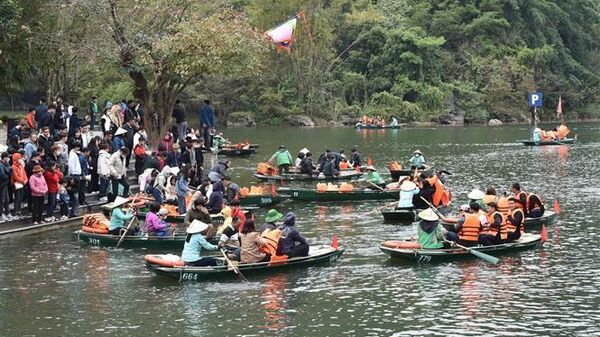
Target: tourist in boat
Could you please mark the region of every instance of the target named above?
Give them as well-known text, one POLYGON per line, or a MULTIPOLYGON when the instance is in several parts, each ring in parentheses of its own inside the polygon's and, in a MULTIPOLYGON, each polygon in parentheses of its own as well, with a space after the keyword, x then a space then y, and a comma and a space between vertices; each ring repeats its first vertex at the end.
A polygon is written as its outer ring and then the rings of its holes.
POLYGON ((267 262, 270 260, 270 256, 261 250, 261 247, 266 246, 269 242, 264 238, 262 238, 260 233, 255 230, 255 224, 253 220, 250 219, 246 221, 240 234, 241 247, 240 256, 240 263, 252 263, 267 262))
POLYGON ((425 167, 425 158, 420 150, 416 150, 413 152, 413 156, 409 159, 409 163, 410 163, 412 169, 416 168, 419 169, 424 169, 425 167))
POLYGON ((201 250, 204 249, 211 251, 216 251, 218 247, 209 243, 206 239, 205 235, 209 227, 209 225, 198 220, 194 220, 186 230, 187 233, 181 258, 186 265, 195 266, 216 266, 217 262, 216 258, 211 256, 201 256, 201 250))
MULTIPOLYGON (((370 165, 365 168, 366 172, 366 175, 365 180, 368 182, 381 188, 385 188, 386 186, 385 182, 380 176, 376 169, 371 165, 370 165)), ((375 189, 372 185, 370 188, 375 189)))
POLYGON ((413 204, 415 208, 420 209, 427 209, 429 206, 429 204, 433 204, 433 197, 435 193, 435 187, 431 185, 427 179, 418 178, 416 184, 419 189, 419 192, 413 196, 413 204))
POLYGON ((217 229, 216 234, 220 236, 227 227, 231 225, 233 219, 232 214, 232 208, 229 206, 225 206, 221 211, 221 216, 223 216, 224 220, 223 219, 223 224, 217 229))
POLYGON ((333 154, 329 154, 328 160, 327 161, 324 165, 323 167, 323 171, 322 171, 325 176, 326 177, 331 178, 335 177, 339 175, 339 171, 340 170, 336 169, 336 164, 335 157, 333 154))
MULTIPOLYGON (((482 210, 479 203, 477 202, 471 202, 469 205, 470 211, 472 214, 476 214, 478 217, 480 221, 482 227, 488 225, 488 220, 486 211, 482 210)), ((486 208, 487 210, 487 206, 486 204, 486 208)))
POLYGON ((318 167, 319 172, 322 172, 326 163, 329 161, 329 155, 331 154, 331 150, 330 149, 326 149, 324 153, 323 153, 319 156, 317 165, 318 167))
POLYGON ((351 167, 347 160, 347 158, 343 155, 342 154, 342 159, 339 164, 339 170, 342 171, 350 169, 351 167))
POLYGON ((309 252, 309 244, 296 228, 295 223, 296 215, 292 212, 286 213, 286 215, 282 224, 279 228, 281 231, 281 235, 277 249, 277 255, 285 255, 289 258, 307 256, 309 252))
POLYGON ((224 196, 228 204, 232 202, 233 200, 238 199, 239 199, 240 195, 240 191, 241 189, 239 185, 233 182, 232 181, 230 177, 226 177, 222 180, 225 190, 224 196))
POLYGON ((429 208, 418 213, 420 220, 417 230, 417 241, 422 249, 429 249, 450 248, 450 243, 446 242, 446 240, 451 241, 456 241, 456 234, 445 230, 439 222, 439 216, 430 208, 429 208), (449 239, 445 238, 449 235, 449 239))
POLYGON ((420 190, 415 183, 410 180, 410 177, 406 177, 400 184, 400 188, 399 199, 396 209, 414 209, 413 197, 418 194, 420 190))
POLYGON ((475 202, 479 205, 479 209, 481 209, 485 211, 487 207, 486 203, 484 203, 483 198, 485 197, 485 193, 482 191, 478 189, 473 189, 467 196, 470 201, 468 202, 471 203, 475 202))
POLYGON ((109 224, 109 234, 114 235, 122 235, 121 231, 126 229, 127 226, 134 216, 134 213, 128 213, 124 211, 123 206, 129 202, 128 198, 118 197, 112 203, 113 208, 109 224))
POLYGON ((186 195, 192 190, 189 186, 189 179, 188 174, 189 170, 186 166, 185 169, 181 170, 179 173, 176 184, 176 192, 178 207, 178 212, 180 215, 186 213, 186 195))
POLYGON ((533 132, 533 136, 532 138, 534 142, 540 142, 542 139, 542 130, 540 128, 536 127, 533 132))
POLYGON ((211 192, 206 206, 210 214, 216 214, 220 213, 223 207, 224 198, 223 191, 224 190, 223 185, 221 181, 217 181, 212 184, 212 192, 211 192))
POLYGON ((226 252, 234 256, 235 260, 239 261, 240 257, 240 248, 239 229, 242 223, 240 219, 236 217, 233 217, 230 224, 223 230, 219 239, 218 245, 219 249, 225 249, 226 252))
POLYGON ((169 230, 170 225, 165 222, 162 218, 168 216, 168 211, 165 209, 161 209, 159 204, 155 202, 151 202, 149 206, 149 210, 146 214, 145 221, 146 228, 146 232, 151 236, 155 236, 164 237, 169 235, 169 230))
POLYGON ((209 225, 209 229, 208 234, 210 240, 214 232, 214 227, 212 224, 212 220, 208 211, 205 206, 206 204, 204 198, 199 198, 194 200, 192 208, 188 209, 183 220, 183 224, 186 228, 189 227, 194 220, 198 220, 209 225))
POLYGON ((539 196, 533 193, 529 193, 527 196, 526 207, 526 211, 525 216, 531 218, 538 218, 543 216, 545 211, 545 207, 543 202, 539 196))
POLYGON ((473 214, 469 205, 464 204, 459 207, 459 214, 457 218, 446 217, 442 217, 443 222, 454 223, 455 225, 455 229, 458 234, 458 243, 465 246, 476 246, 479 242, 479 235, 481 228, 481 223, 479 218, 479 214, 473 214))
POLYGON ((313 165, 312 158, 312 154, 311 152, 307 152, 301 162, 300 167, 300 173, 304 174, 308 174, 312 175, 318 173, 315 166, 313 165))
POLYGON ((391 121, 389 125, 390 126, 398 126, 398 121, 395 117, 391 117, 391 121))
POLYGON ((479 236, 479 243, 484 246, 487 246, 499 244, 507 238, 507 230, 504 217, 501 212, 498 211, 498 205, 494 202, 489 202, 487 205, 487 223, 483 225, 479 236))
POLYGON ((355 147, 351 149, 351 153, 350 156, 349 161, 352 167, 356 168, 357 167, 361 167, 361 157, 356 147, 355 147))
POLYGON ((487 204, 492 203, 492 202, 495 203, 497 202, 498 198, 495 188, 490 186, 490 187, 487 188, 485 194, 482 199, 483 203, 487 206, 487 204))
POLYGON ((522 228, 525 217, 524 213, 518 206, 517 199, 513 197, 509 197, 508 200, 509 209, 509 213, 506 218, 507 230, 507 238, 506 242, 513 242, 519 239, 521 235, 522 228))
POLYGON ((511 191, 513 197, 514 197, 518 207, 525 213, 526 209, 527 199, 527 193, 521 190, 521 188, 520 183, 516 182, 512 184, 511 191))
POLYGON ((275 162, 278 167, 278 174, 280 175, 284 173, 289 174, 289 168, 293 161, 292 157, 288 150, 286 149, 285 145, 280 145, 278 151, 274 153, 268 161, 270 164, 275 162))
POLYGON ((275 209, 270 209, 267 213, 265 217, 265 223, 260 229, 261 234, 267 230, 273 230, 277 228, 278 227, 276 223, 277 221, 282 219, 285 216, 279 212, 275 209))
POLYGON ((305 157, 306 156, 305 153, 301 152, 299 152, 296 159, 295 158, 294 164, 294 168, 296 172, 302 171, 301 170, 301 165, 302 161, 305 157))

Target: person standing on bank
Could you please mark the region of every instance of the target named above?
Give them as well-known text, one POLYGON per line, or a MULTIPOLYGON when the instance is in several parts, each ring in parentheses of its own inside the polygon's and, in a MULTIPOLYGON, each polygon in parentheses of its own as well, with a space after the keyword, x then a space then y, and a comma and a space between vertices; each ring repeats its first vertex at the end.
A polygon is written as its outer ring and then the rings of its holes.
POLYGON ((177 129, 177 139, 179 143, 183 146, 183 142, 186 136, 187 132, 188 124, 186 120, 186 113, 185 108, 181 104, 181 100, 177 99, 171 115, 175 120, 176 125, 177 129))
POLYGON ((93 95, 91 100, 89 104, 89 113, 90 119, 89 126, 90 124, 90 129, 93 130, 96 122, 96 118, 98 113, 99 113, 99 110, 97 102, 97 96, 93 95))
POLYGON ((200 109, 199 115, 200 119, 200 127, 201 127, 205 145, 210 148, 212 147, 212 138, 210 135, 210 130, 215 127, 215 122, 214 109, 209 99, 204 100, 204 105, 200 109))

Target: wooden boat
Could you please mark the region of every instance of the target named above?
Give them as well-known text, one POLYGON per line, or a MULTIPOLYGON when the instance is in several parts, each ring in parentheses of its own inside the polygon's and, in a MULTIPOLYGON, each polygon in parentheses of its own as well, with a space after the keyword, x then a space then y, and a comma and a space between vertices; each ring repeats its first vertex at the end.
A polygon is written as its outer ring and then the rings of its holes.
POLYGON ((391 190, 384 192, 377 190, 365 190, 356 188, 349 192, 330 191, 320 192, 314 189, 302 188, 291 188, 284 187, 277 189, 278 193, 284 193, 290 195, 292 199, 309 202, 314 201, 324 202, 325 201, 351 201, 374 200, 380 200, 397 199, 399 194, 399 190, 391 190))
MULTIPOLYGON (((540 229, 543 223, 547 226, 551 225, 556 221, 557 215, 554 211, 546 210, 542 216, 538 218, 525 218, 524 222, 525 230, 540 229)), ((454 224, 449 223, 441 222, 445 229, 452 231, 456 231, 455 230, 454 224)))
POLYGON ((247 149, 241 148, 229 147, 225 147, 221 149, 220 149, 217 154, 219 155, 234 156, 245 156, 250 155, 256 152, 256 148, 245 148, 247 149))
POLYGON ((254 176, 259 179, 269 181, 326 181, 345 180, 349 180, 356 179, 360 178, 363 174, 362 172, 357 172, 354 170, 340 172, 339 176, 331 177, 327 177, 322 174, 317 175, 303 174, 293 173, 278 175, 267 175, 256 173, 255 172, 254 176))
MULTIPOLYGON (((186 235, 179 233, 174 236, 162 238, 154 236, 125 236, 120 246, 122 248, 139 248, 179 250, 183 249, 183 247, 186 235)), ((116 235, 91 233, 80 230, 76 230, 75 234, 79 240, 93 246, 110 247, 115 247, 120 239, 120 236, 116 235)), ((215 235, 210 241, 213 244, 217 244, 219 237, 215 235)))
MULTIPOLYGON (((413 175, 415 171, 414 169, 409 169, 393 170, 388 167, 388 169, 390 172, 393 181, 398 181, 400 177, 413 175)), ((433 168, 429 167, 430 168, 416 170, 419 174, 424 173, 429 175, 433 174, 433 168)))
MULTIPOLYGON (((162 275, 182 281, 202 281, 222 277, 236 278, 236 274, 233 270, 223 258, 218 258, 218 265, 205 267, 183 266, 166 266, 148 261, 150 256, 151 260, 159 259, 161 255, 151 255, 145 257, 146 261, 145 264, 148 269, 159 275, 162 275)), ((296 267, 304 267, 336 262, 344 252, 344 248, 340 248, 336 249, 330 246, 318 246, 316 247, 310 247, 309 255, 305 257, 299 257, 293 258, 273 264, 266 262, 247 264, 240 264, 237 266, 240 272, 245 276, 252 273, 263 273, 281 270, 285 268, 296 267)))
MULTIPOLYGON (((186 214, 180 215, 174 215, 168 214, 165 221, 172 223, 183 223, 186 214)), ((221 225, 224 221, 224 217, 219 214, 211 214, 212 224, 215 225, 221 225)), ((147 213, 147 208, 141 208, 137 214, 137 219, 144 221, 147 213)), ((103 207, 103 211, 106 216, 110 219, 110 213, 112 210, 108 203, 107 205, 103 207)), ((249 214, 249 210, 243 210, 247 216, 249 214)))
POLYGON ((524 144, 526 146, 540 146, 561 145, 568 145, 573 144, 576 142, 576 138, 566 138, 566 139, 551 141, 542 141, 536 142, 532 140, 517 140, 516 142, 524 144))
MULTIPOLYGON (((402 248, 394 248, 398 241, 386 241, 379 246, 382 252, 394 259, 400 259, 421 262, 426 262, 446 260, 453 260, 461 258, 475 257, 467 251, 461 248, 439 249, 402 248)), ((485 246, 471 247, 481 252, 492 255, 496 255, 541 246, 541 236, 528 233, 522 235, 520 239, 514 242, 490 246, 485 246)))
MULTIPOLYGON (((404 224, 409 225, 418 220, 418 213, 423 210, 419 209, 389 209, 381 212, 384 218, 384 223, 399 224, 404 224)), ((438 210, 439 212, 444 213, 448 212, 451 209, 448 207, 439 207, 438 210)))
POLYGON ((402 127, 399 125, 385 125, 385 126, 369 124, 357 123, 355 127, 358 129, 399 129, 402 127))
POLYGON ((253 206, 258 207, 266 207, 274 205, 282 202, 291 197, 286 194, 276 194, 274 195, 249 195, 244 197, 240 197, 239 202, 240 202, 240 206, 245 207, 253 206))

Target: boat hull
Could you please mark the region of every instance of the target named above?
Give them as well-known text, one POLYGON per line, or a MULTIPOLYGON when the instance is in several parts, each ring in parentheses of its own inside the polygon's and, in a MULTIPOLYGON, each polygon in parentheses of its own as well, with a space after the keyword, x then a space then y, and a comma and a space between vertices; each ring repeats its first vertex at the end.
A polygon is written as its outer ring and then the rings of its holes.
MULTIPOLYGON (((385 223, 409 225, 418 220, 418 213, 422 210, 418 209, 389 209, 381 212, 385 223)), ((438 211, 444 213, 449 211, 449 207, 442 207, 437 209, 438 211)))
POLYGON ((563 145, 568 145, 576 143, 576 139, 572 138, 566 138, 568 139, 564 139, 555 141, 542 141, 536 142, 532 140, 520 140, 516 141, 519 142, 526 146, 542 146, 563 145))
POLYGON ((376 125, 371 125, 357 124, 355 127, 358 129, 399 129, 402 127, 399 125, 388 125, 384 126, 376 125))
MULTIPOLYGON (((344 248, 335 249, 329 246, 310 247, 309 256, 293 258, 274 265, 269 265, 269 262, 246 264, 238 264, 239 271, 245 276, 256 274, 280 271, 284 269, 295 267, 305 267, 317 265, 335 263, 344 252, 344 248)), ((236 278, 235 272, 229 268, 225 261, 219 259, 219 265, 214 267, 197 267, 193 266, 175 267, 167 267, 145 262, 146 267, 157 274, 175 279, 181 282, 186 281, 203 281, 218 278, 236 278)))
POLYGON ((321 174, 317 176, 306 174, 290 174, 274 175, 272 176, 255 173, 254 176, 259 179, 269 181, 328 181, 347 180, 351 180, 360 178, 364 174, 359 172, 353 171, 346 172, 342 171, 339 176, 331 177, 327 177, 321 174))
MULTIPOLYGON (((472 258, 476 256, 461 248, 441 249, 423 249, 391 248, 380 245, 381 251, 393 259, 417 262, 429 262, 455 260, 465 258, 472 258)), ((521 250, 529 249, 537 246, 541 246, 541 239, 540 235, 524 234, 519 240, 514 242, 491 246, 472 247, 481 252, 494 256, 521 250)))
POLYGON ((335 191, 317 192, 316 190, 301 188, 279 188, 277 192, 288 194, 294 200, 312 202, 312 201, 323 202, 346 201, 380 200, 398 199, 399 190, 382 192, 378 190, 354 190, 351 192, 339 192, 335 191))
MULTIPOLYGON (((119 248, 143 248, 159 250, 179 250, 183 249, 186 236, 183 233, 170 237, 163 238, 151 236, 125 236, 119 248)), ((120 239, 120 236, 116 235, 91 233, 80 230, 76 230, 74 234, 77 236, 78 240, 93 246, 106 247, 115 247, 120 239)), ((214 236, 209 242, 213 244, 218 244, 219 236, 214 236)))
POLYGON ((219 150, 217 154, 219 155, 232 156, 247 156, 255 153, 256 152, 256 148, 244 149, 228 148, 224 148, 219 150))
POLYGON ((250 195, 243 197, 239 199, 240 206, 245 207, 253 206, 256 207, 268 207, 282 202, 290 198, 290 196, 286 194, 278 194, 276 195, 250 195))

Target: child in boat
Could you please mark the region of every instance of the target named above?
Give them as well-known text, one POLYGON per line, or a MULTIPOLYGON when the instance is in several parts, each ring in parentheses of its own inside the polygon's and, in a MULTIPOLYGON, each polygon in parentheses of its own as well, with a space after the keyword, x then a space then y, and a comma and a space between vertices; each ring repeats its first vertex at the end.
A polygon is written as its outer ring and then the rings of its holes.
POLYGON ((186 265, 195 266, 216 266, 217 262, 216 258, 209 256, 201 256, 201 251, 203 248, 207 250, 213 251, 218 249, 218 247, 207 242, 204 236, 209 227, 209 225, 198 220, 194 220, 186 230, 187 235, 185 241, 181 257, 186 265))

